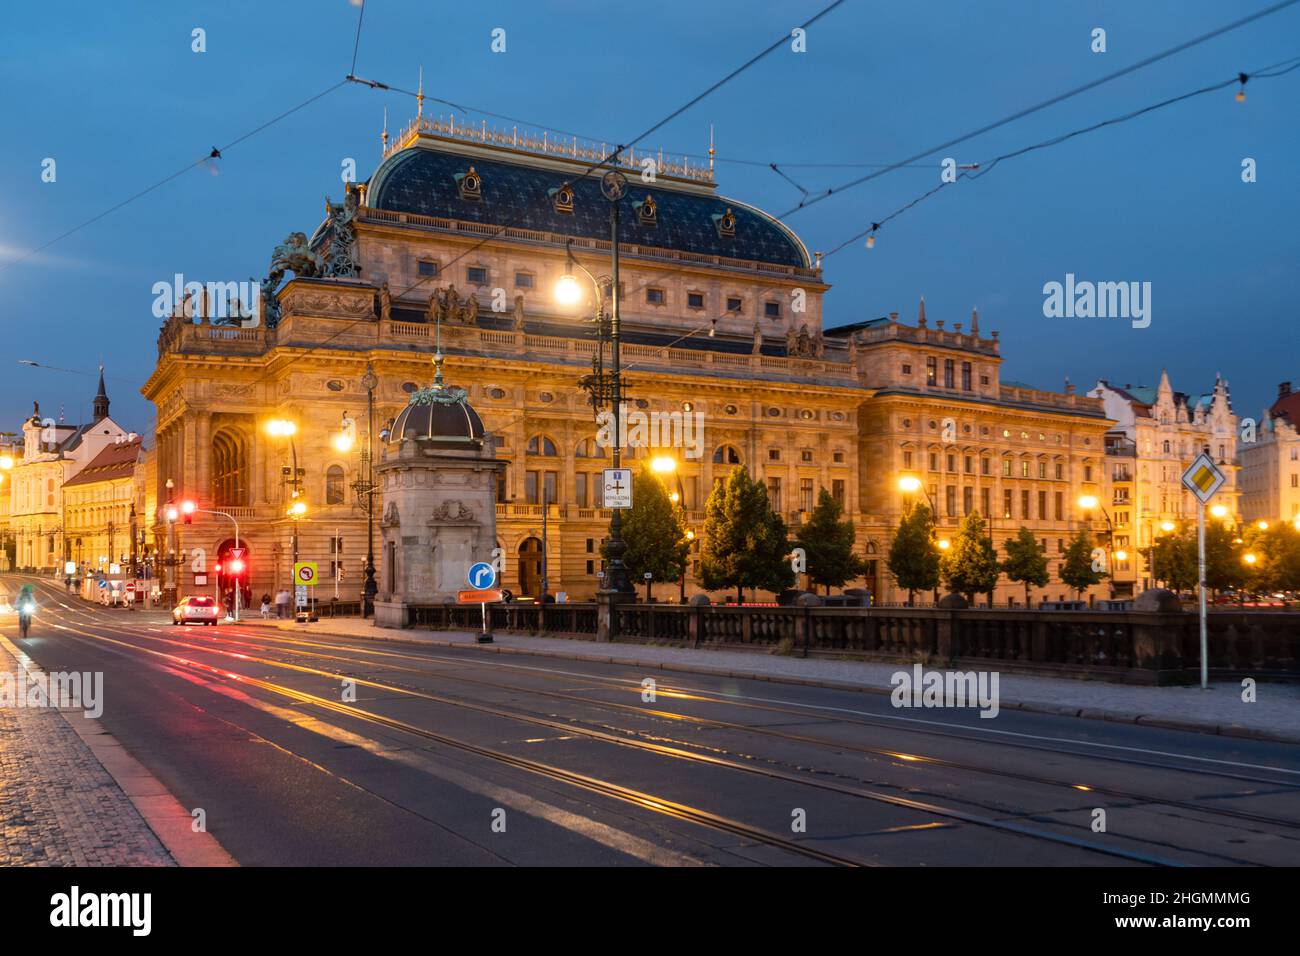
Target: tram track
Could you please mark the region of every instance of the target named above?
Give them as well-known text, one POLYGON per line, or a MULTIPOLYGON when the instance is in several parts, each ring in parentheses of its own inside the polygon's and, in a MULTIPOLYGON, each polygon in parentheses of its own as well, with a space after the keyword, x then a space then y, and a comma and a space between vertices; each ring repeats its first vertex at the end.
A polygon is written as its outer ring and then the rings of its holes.
MULTIPOLYGON (((188 642, 127 631, 128 635, 184 649, 277 667, 332 680, 352 680, 371 689, 416 697, 453 707, 471 709, 503 719, 540 725, 559 732, 586 737, 675 759, 691 761, 923 813, 1147 865, 1181 866, 1186 864, 1152 853, 1101 844, 1077 837, 933 803, 715 757, 615 735, 585 727, 519 713, 300 665, 192 644, 188 642)), ((584 775, 453 738, 349 704, 342 703, 278 683, 242 675, 229 670, 63 625, 64 629, 88 639, 117 645, 212 675, 217 675, 364 721, 412 733, 459 748, 526 769, 537 763, 534 772, 556 779, 583 785, 584 775)), ((1251 865, 1249 861, 1197 848, 1177 846, 1146 838, 1124 837, 1137 842, 1239 865, 1251 865)), ((618 797, 654 810, 658 805, 684 808, 681 813, 711 814, 655 796, 629 790, 630 797, 618 797)), ((757 831, 766 835, 761 841, 773 845, 799 844, 765 831, 757 831)), ((621 785, 591 777, 615 797, 621 785)), ((728 825, 747 826, 733 822, 713 828, 735 833, 728 825)))

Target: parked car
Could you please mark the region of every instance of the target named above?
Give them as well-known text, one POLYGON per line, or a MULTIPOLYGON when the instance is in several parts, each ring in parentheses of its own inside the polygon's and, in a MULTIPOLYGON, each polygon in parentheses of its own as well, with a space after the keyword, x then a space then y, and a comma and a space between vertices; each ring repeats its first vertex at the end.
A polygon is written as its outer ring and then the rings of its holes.
POLYGON ((224 614, 223 608, 213 597, 200 595, 183 598, 173 611, 173 625, 184 625, 192 622, 215 625, 224 614))

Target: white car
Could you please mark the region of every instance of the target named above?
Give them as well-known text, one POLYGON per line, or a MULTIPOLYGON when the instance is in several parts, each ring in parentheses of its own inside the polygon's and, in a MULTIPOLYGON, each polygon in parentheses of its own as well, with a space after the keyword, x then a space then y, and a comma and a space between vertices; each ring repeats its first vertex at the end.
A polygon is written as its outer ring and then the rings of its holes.
POLYGON ((215 625, 224 613, 220 604, 212 596, 191 596, 183 599, 173 610, 173 624, 182 625, 192 622, 215 625))

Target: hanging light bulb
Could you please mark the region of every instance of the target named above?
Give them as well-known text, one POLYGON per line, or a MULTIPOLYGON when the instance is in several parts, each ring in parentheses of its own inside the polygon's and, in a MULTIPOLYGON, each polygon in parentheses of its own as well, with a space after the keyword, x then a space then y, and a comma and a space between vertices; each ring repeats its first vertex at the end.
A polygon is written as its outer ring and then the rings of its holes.
POLYGON ((874 248, 875 240, 875 232, 878 230, 880 223, 873 223, 866 239, 866 247, 869 249, 874 248))
POLYGON ((1243 73, 1240 73, 1238 78, 1240 86, 1235 98, 1237 103, 1245 102, 1245 85, 1249 78, 1247 74, 1243 73))

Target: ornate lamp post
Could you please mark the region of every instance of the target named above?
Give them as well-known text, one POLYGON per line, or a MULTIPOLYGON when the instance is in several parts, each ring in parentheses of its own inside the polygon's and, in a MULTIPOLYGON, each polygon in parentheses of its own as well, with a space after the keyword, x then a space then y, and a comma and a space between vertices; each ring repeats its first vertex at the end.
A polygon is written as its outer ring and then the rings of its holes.
POLYGON ((364 488, 367 517, 367 557, 364 571, 365 577, 363 588, 363 616, 374 616, 374 601, 378 590, 375 574, 374 551, 374 507, 373 500, 375 489, 373 463, 374 401, 374 391, 378 384, 378 379, 373 370, 372 366, 369 362, 361 382, 367 393, 367 430, 366 445, 363 451, 365 459, 365 481, 364 488))

